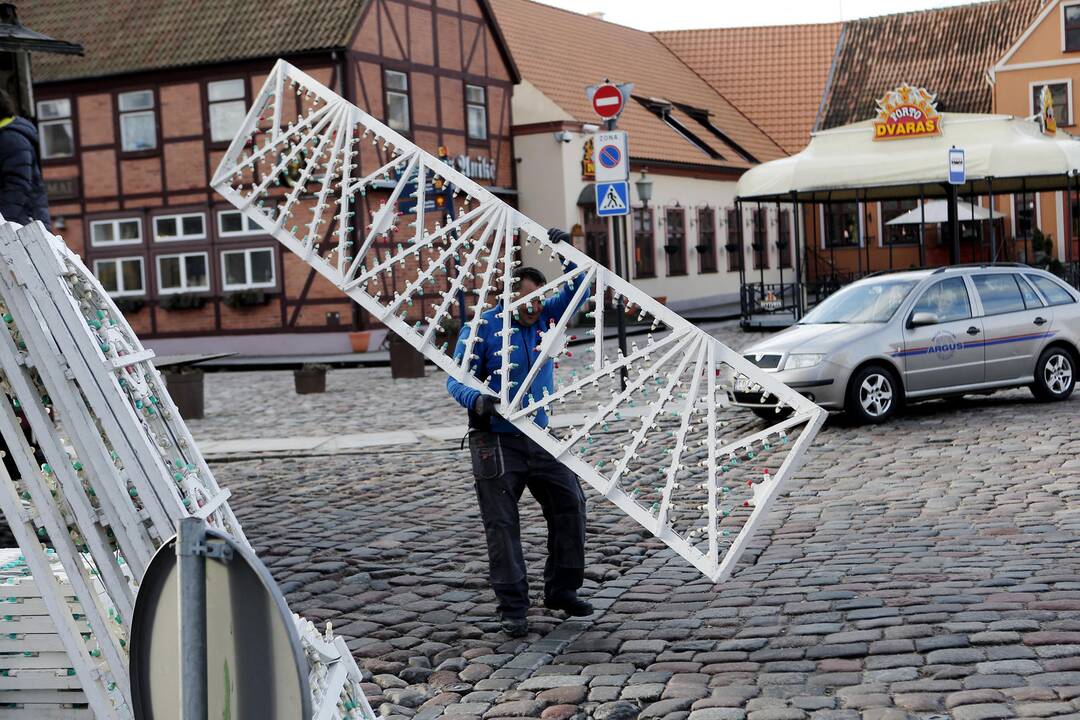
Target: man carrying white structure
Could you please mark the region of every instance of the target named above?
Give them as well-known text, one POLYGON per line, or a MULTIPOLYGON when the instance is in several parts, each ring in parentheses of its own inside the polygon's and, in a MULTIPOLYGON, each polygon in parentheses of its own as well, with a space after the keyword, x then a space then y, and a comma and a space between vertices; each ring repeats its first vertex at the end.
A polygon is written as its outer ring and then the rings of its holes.
MULTIPOLYGON (((540 505, 548 526, 548 556, 545 567, 545 606, 577 617, 592 614, 592 605, 576 596, 584 580, 585 499, 577 476, 498 413, 497 398, 469 387, 450 377, 447 383, 448 392, 470 413, 469 442, 478 500, 485 529, 492 587, 497 597, 503 630, 513 637, 524 636, 528 630, 526 615, 529 605, 527 574, 520 539, 519 500, 526 486, 540 505)), ((509 376, 513 392, 527 378, 538 357, 543 333, 566 312, 584 277, 580 274, 544 301, 534 300, 516 311, 510 325, 509 376)), ((501 389, 502 304, 482 314, 470 370, 480 381, 487 381, 495 394, 501 389)), ((516 271, 514 289, 517 297, 525 297, 548 283, 542 272, 527 266, 516 271)), ((553 360, 548 358, 537 372, 527 394, 537 397, 554 392, 553 360)), ((454 354, 459 363, 466 350, 469 328, 463 328, 454 354)), ((547 232, 553 242, 569 241, 568 234, 553 228, 547 232)), ((532 422, 546 428, 549 419, 542 408, 532 422)))

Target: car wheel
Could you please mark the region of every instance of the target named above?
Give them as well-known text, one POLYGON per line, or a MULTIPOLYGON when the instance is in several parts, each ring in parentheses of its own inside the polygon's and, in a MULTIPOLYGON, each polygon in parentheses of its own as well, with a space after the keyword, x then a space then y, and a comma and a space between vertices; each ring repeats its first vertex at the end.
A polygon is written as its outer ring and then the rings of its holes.
POLYGON ((872 424, 883 423, 893 416, 901 400, 901 389, 894 373, 880 365, 870 365, 857 371, 852 377, 849 382, 845 399, 845 407, 847 414, 861 424, 872 424))
POLYGON ((1075 386, 1076 374, 1076 365, 1074 357, 1064 348, 1055 346, 1047 349, 1040 356, 1035 369, 1035 381, 1031 387, 1031 391, 1037 399, 1045 401, 1060 401, 1069 398, 1075 386))

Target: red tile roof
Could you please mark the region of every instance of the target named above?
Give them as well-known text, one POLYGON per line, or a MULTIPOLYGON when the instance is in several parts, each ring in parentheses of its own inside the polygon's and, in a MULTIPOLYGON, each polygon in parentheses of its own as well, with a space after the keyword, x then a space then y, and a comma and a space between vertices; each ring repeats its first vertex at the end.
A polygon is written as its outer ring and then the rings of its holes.
POLYGON ((789 152, 796 152, 805 147, 816 118, 841 29, 841 23, 705 29, 658 32, 653 34, 658 38, 725 97, 743 111, 789 152))
POLYGON ((985 74, 1029 26, 1044 5, 1044 0, 997 0, 934 10, 881 16, 846 22, 830 86, 826 91, 826 108, 820 127, 827 128, 867 119, 874 115, 876 100, 903 82, 922 87, 937 95, 939 111, 989 113, 992 108, 991 90, 985 74))
MULTIPOLYGON (((525 0, 492 0, 492 5, 522 76, 576 121, 598 122, 585 93, 585 87, 608 78, 617 82, 633 82, 636 102, 630 102, 619 121, 619 127, 630 132, 630 152, 633 159, 683 164, 743 169, 752 165, 732 145, 738 145, 759 162, 783 156, 785 151, 759 127, 699 76, 652 34, 591 17, 525 0), (715 159, 644 106, 651 97, 675 105, 672 116, 722 157, 715 159), (731 145, 678 108, 682 105, 707 110, 712 124, 731 140, 731 145)), ((517 123, 527 122, 526 118, 515 117, 517 123)))

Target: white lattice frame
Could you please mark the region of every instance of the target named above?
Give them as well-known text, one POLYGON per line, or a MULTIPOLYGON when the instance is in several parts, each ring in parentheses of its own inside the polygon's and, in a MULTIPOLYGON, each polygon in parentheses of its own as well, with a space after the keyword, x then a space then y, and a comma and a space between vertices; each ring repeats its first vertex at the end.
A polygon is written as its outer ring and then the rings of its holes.
MULTIPOLYGON (((810 442, 824 421, 825 412, 812 402, 761 371, 745 359, 633 285, 564 243, 553 248, 547 240, 546 229, 502 202, 487 189, 421 149, 362 110, 344 100, 321 83, 283 60, 278 61, 214 174, 212 187, 242 212, 456 380, 483 393, 492 394, 490 389, 467 371, 476 325, 460 365, 428 343, 429 333, 420 334, 362 290, 363 285, 377 270, 360 271, 367 250, 386 223, 414 167, 432 170, 479 204, 467 212, 491 210, 504 214, 496 232, 502 235, 504 253, 502 305, 504 331, 509 325, 512 234, 521 230, 561 257, 577 264, 577 272, 590 273, 601 287, 625 297, 682 336, 704 345, 711 369, 722 363, 753 379, 756 385, 794 411, 791 417, 763 432, 761 436, 806 423, 776 474, 760 496, 756 492, 754 509, 721 562, 713 559, 717 548, 715 514, 716 458, 721 454, 711 449, 708 462, 710 502, 709 555, 703 553, 594 471, 593 467, 568 452, 573 442, 560 442, 533 424, 521 404, 524 392, 511 397, 509 383, 502 382, 500 414, 716 582, 727 578, 769 507, 799 464, 810 442), (261 193, 253 191, 247 198, 232 187, 231 179, 239 167, 251 166, 269 153, 281 138, 281 102, 274 102, 274 117, 266 143, 241 161, 246 140, 256 128, 261 110, 272 94, 283 98, 288 81, 295 81, 327 103, 289 128, 307 132, 289 153, 276 164, 279 170, 339 112, 349 127, 349 143, 353 142, 357 124, 374 134, 375 138, 404 151, 361 181, 351 181, 352 161, 345 161, 342 183, 353 191, 392 168, 408 163, 383 207, 374 213, 371 226, 346 271, 344 260, 348 251, 346 223, 339 223, 336 265, 313 252, 317 223, 302 240, 283 230, 286 212, 274 220, 249 206, 261 193)), ((292 193, 299 193, 318 154, 314 152, 292 193)), ((564 344, 565 322, 552 340, 544 339, 548 349, 564 344)), ((416 225, 419 238, 424 226, 424 205, 418 202, 416 225)), ((708 397, 710 419, 716 412, 716 393, 708 397)), ((509 333, 502 333, 502 356, 508 352, 509 333)), ((602 328, 602 306, 596 307, 597 328, 602 328)), ((339 218, 346 216, 347 203, 339 201, 339 218)), ((478 319, 486 298, 482 294, 473 323, 478 319)), ((412 249, 385 261, 383 266, 416 250, 412 249)), ((423 239, 427 240, 445 234, 445 227, 423 239)), ((270 172, 260 188, 264 189, 276 173, 270 172)), ((285 206, 289 208, 296 198, 290 194, 285 206)), ((710 437, 715 441, 715 427, 710 425, 710 437)), ((602 342, 602 332, 597 332, 596 345, 602 342)), ((541 364, 547 359, 543 354, 535 363, 541 364)), ((496 263, 488 263, 489 274, 496 263)), ((745 437, 736 446, 746 445, 745 437)))
MULTIPOLYGON (((74 516, 66 519, 46 486, 11 407, 0 408, 0 427, 30 496, 30 511, 26 511, 5 471, 0 477, 0 507, 8 517, 95 716, 104 720, 131 718, 126 649, 120 646, 109 612, 114 607, 120 614, 120 626, 127 635, 134 597, 131 582, 118 570, 99 520, 113 530, 116 545, 138 579, 155 547, 172 534, 173 523, 190 513, 212 521, 246 544, 244 534, 228 506, 229 493, 218 486, 167 392, 157 393, 159 410, 173 418, 165 425, 171 440, 182 448, 185 459, 197 468, 200 496, 208 498, 203 507, 190 511, 185 508, 167 470, 118 384, 116 369, 139 364, 163 386, 152 361, 153 352, 143 349, 120 313, 109 303, 120 333, 136 345, 133 352, 121 358, 104 357, 63 277, 65 260, 108 303, 107 296, 83 262, 37 224, 23 227, 0 221, 0 293, 25 343, 25 360, 8 332, 0 332, 0 365, 61 488, 63 506, 74 516), (75 590, 103 654, 100 663, 91 659, 33 530, 43 526, 57 550, 57 556, 75 590), (65 437, 93 480, 101 510, 90 506, 51 418, 39 403, 39 393, 28 374, 33 368, 64 422, 65 437), (104 596, 94 591, 95 582, 66 529, 71 523, 79 529, 104 585, 104 596), (109 457, 94 421, 96 417, 123 465, 136 473, 121 473, 109 457), (136 487, 145 508, 138 517, 124 491, 129 480, 136 487), (110 681, 120 693, 120 705, 114 705, 103 686, 110 681), (151 518, 151 534, 142 524, 151 518)), ((318 687, 321 701, 313 707, 319 720, 374 716, 360 688, 361 674, 341 638, 322 637, 309 622, 297 616, 294 620, 313 665, 313 687, 318 687), (343 707, 343 698, 352 698, 352 708, 343 707)))

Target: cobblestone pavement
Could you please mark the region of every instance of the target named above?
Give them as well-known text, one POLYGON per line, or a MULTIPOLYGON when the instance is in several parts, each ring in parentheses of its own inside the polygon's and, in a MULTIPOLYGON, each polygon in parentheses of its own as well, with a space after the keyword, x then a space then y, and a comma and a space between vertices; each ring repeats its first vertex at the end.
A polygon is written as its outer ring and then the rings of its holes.
MULTIPOLYGON (((296 609, 315 621, 332 620, 370 676, 365 688, 381 715, 402 718, 650 718, 704 720, 814 718, 929 718, 1080 717, 1080 459, 1077 452, 1080 399, 1053 405, 1035 404, 1026 390, 971 400, 920 404, 886 427, 866 429, 831 420, 730 582, 715 586, 590 490, 587 588, 599 611, 591 618, 573 621, 534 607, 530 637, 512 641, 498 631, 467 455, 454 444, 433 441, 346 456, 243 460, 213 466, 250 538, 296 609)), ((234 437, 273 432, 325 432, 332 427, 398 429, 401 422, 460 423, 457 410, 442 400, 442 375, 382 388, 381 370, 333 371, 328 379, 356 393, 356 409, 339 398, 291 395, 289 373, 207 376, 237 383, 224 399, 208 400, 208 421, 194 429, 200 436, 234 427, 215 413, 269 404, 287 414, 245 422, 234 437)), ((544 548, 543 522, 534 501, 522 498, 524 538, 533 587, 538 588, 544 548)))

